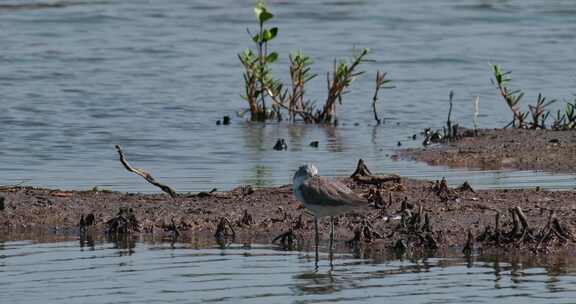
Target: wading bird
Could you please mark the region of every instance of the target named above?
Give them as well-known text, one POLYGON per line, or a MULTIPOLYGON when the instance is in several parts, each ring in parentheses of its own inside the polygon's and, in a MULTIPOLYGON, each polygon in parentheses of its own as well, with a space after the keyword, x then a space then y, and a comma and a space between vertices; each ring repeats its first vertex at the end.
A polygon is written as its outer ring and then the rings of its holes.
POLYGON ((318 261, 318 245, 319 241, 318 222, 320 217, 330 216, 330 254, 332 254, 332 250, 334 235, 334 216, 359 208, 368 207, 370 202, 355 193, 345 185, 337 181, 327 179, 318 175, 318 169, 312 164, 300 166, 293 178, 293 191, 296 198, 303 203, 305 207, 313 213, 315 220, 315 237, 316 261, 318 261))

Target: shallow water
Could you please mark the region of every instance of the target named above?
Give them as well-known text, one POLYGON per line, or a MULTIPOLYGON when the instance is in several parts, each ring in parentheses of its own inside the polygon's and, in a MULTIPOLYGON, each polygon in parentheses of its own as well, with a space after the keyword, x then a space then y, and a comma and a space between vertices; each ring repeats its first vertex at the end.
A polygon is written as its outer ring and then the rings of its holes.
POLYGON ((138 240, 123 242, 61 240, 50 243, 27 241, 12 241, 0 242, 0 302, 5 303, 198 303, 380 303, 384 302, 423 303, 460 303, 464 301, 476 303, 573 303, 576 298, 576 267, 570 257, 559 257, 543 262, 536 258, 518 257, 500 258, 496 257, 404 258, 359 258, 349 252, 337 255, 332 269, 328 260, 322 258, 316 270, 312 253, 280 250, 274 246, 233 244, 224 250, 215 246, 199 249, 195 243, 167 243, 138 240))
MULTIPOLYGON (((481 127, 503 127, 511 115, 491 84, 489 63, 497 63, 514 72, 514 87, 523 88, 531 104, 539 91, 552 98, 569 98, 574 92, 576 9, 572 0, 499 0, 339 1, 268 1, 280 31, 271 48, 281 53, 281 60, 274 68, 277 76, 286 78, 287 53, 300 48, 315 59, 314 70, 321 75, 310 83, 308 97, 322 103, 325 84, 324 73, 329 69, 333 59, 348 56, 353 46, 370 48, 373 62, 364 65, 368 75, 356 81, 339 111, 340 126, 336 128, 280 124, 249 124, 234 114, 247 106, 241 99, 241 70, 235 54, 250 46, 246 28, 254 28, 253 0, 233 1, 142 0, 104 1, 81 0, 58 8, 22 7, 18 9, 0 9, 0 146, 0 185, 22 182, 32 185, 79 189, 97 187, 116 190, 153 192, 158 190, 122 169, 113 146, 120 143, 134 166, 147 169, 162 181, 182 191, 229 189, 241 184, 272 185, 289 183, 294 169, 304 162, 315 161, 323 174, 332 176, 350 174, 358 158, 364 158, 373 171, 394 172, 410 177, 435 178, 446 176, 454 184, 469 179, 476 188, 525 187, 573 188, 574 176, 526 172, 467 172, 390 159, 400 140, 404 147, 418 146, 423 138, 412 141, 409 137, 427 127, 441 127, 446 119, 448 91, 455 90, 455 118, 462 125, 471 126, 473 96, 481 96, 481 127), (372 78, 378 68, 387 71, 397 88, 382 92, 379 106, 387 124, 374 128, 371 111, 372 78), (286 138, 289 151, 277 152, 271 149, 277 138, 286 138), (232 126, 216 126, 215 121, 225 115, 232 115, 232 126), (308 147, 313 140, 320 140, 319 149, 308 147)), ((9 0, 2 4, 40 3, 34 0, 9 0)))

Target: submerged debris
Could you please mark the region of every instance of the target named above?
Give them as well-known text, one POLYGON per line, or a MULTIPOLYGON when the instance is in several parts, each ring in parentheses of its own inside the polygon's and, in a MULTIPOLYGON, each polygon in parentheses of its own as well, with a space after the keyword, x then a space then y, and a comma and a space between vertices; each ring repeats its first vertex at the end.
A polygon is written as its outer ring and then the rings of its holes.
POLYGON ((273 148, 274 150, 278 151, 287 150, 287 145, 285 139, 278 139, 276 143, 273 148))
POLYGON ((117 215, 108 221, 106 222, 107 228, 107 234, 127 234, 136 232, 140 232, 139 224, 137 219, 132 208, 121 207, 117 215))
POLYGON ((361 243, 369 244, 378 239, 384 238, 377 232, 375 230, 369 222, 363 219, 361 226, 360 224, 354 231, 354 237, 346 242, 350 246, 356 246, 361 243))
POLYGON ((171 221, 169 225, 164 225, 164 231, 168 232, 172 235, 170 236, 175 239, 176 238, 180 236, 180 232, 174 220, 174 217, 171 217, 171 221))
POLYGON ((85 218, 84 214, 81 215, 81 218, 79 224, 80 231, 84 231, 88 228, 95 225, 95 217, 93 213, 89 213, 85 218))
POLYGON ((473 251, 474 247, 474 238, 471 230, 469 229, 468 231, 467 240, 465 245, 463 249, 463 253, 466 255, 470 255, 473 251))

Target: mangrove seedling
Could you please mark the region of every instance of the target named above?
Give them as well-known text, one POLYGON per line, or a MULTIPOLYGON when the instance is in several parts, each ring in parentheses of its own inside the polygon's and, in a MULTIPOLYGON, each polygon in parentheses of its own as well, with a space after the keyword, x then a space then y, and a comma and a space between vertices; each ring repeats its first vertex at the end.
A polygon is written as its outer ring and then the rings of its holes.
POLYGON ((576 106, 576 99, 573 103, 567 103, 564 111, 558 110, 552 126, 553 129, 558 130, 568 130, 576 128, 576 114, 575 110, 576 106))
POLYGON ((356 71, 359 65, 365 61, 365 57, 369 53, 369 49, 363 49, 361 53, 355 55, 350 63, 344 61, 336 62, 335 60, 331 77, 329 72, 327 75, 328 91, 328 95, 322 111, 318 117, 317 122, 332 123, 335 115, 336 107, 336 102, 342 103, 342 95, 347 93, 346 89, 351 85, 355 78, 364 73, 364 71, 356 71))
POLYGON ((242 97, 248 102, 252 120, 264 120, 270 116, 279 115, 279 108, 273 105, 273 112, 269 113, 266 104, 266 87, 273 81, 270 71, 270 65, 276 61, 278 57, 278 53, 268 51, 268 43, 276 37, 278 32, 278 27, 267 28, 263 25, 275 16, 267 10, 263 1, 258 1, 254 9, 259 28, 257 34, 253 34, 248 30, 256 47, 256 53, 252 50, 248 49, 238 56, 241 63, 244 68, 244 83, 245 91, 242 97))
MULTIPOLYGON (((309 113, 309 111, 311 102, 304 102, 305 84, 318 75, 310 72, 310 68, 312 61, 309 57, 305 55, 300 51, 289 55, 290 63, 290 75, 292 86, 292 92, 289 97, 289 111, 292 121, 295 121, 297 112, 309 113)), ((310 116, 302 115, 304 120, 310 120, 310 116)))
POLYGON ((290 64, 290 77, 292 86, 292 90, 284 89, 283 84, 279 81, 269 81, 266 88, 268 94, 271 98, 275 106, 288 110, 290 118, 294 123, 296 116, 300 116, 306 123, 310 123, 315 122, 314 112, 315 110, 315 104, 310 101, 304 101, 305 84, 318 75, 310 73, 310 68, 312 61, 309 57, 304 55, 301 51, 289 54, 290 64))
MULTIPOLYGON (((365 56, 369 53, 368 49, 364 49, 360 54, 354 56, 350 63, 344 61, 334 62, 332 77, 329 72, 327 75, 328 89, 328 95, 325 103, 321 110, 316 109, 315 103, 308 101, 304 102, 299 92, 303 92, 305 83, 316 75, 310 73, 306 66, 301 75, 304 82, 299 81, 298 78, 293 78, 293 87, 295 81, 297 84, 296 93, 289 94, 287 90, 283 89, 283 85, 278 81, 271 81, 267 82, 267 93, 272 99, 275 105, 288 110, 293 116, 298 115, 307 123, 337 123, 334 118, 336 109, 336 102, 342 103, 342 95, 348 92, 346 90, 351 84, 356 77, 364 73, 364 71, 356 71, 359 65, 365 61, 365 56), (296 106, 290 107, 291 102, 296 106)), ((291 60, 291 71, 297 67, 299 60, 291 60)), ((301 55, 302 62, 308 62, 307 57, 301 55)))
POLYGON ((533 121, 529 124, 531 129, 535 129, 539 128, 544 130, 546 127, 545 123, 550 113, 549 111, 545 111, 545 108, 557 100, 546 101, 546 98, 539 94, 536 106, 529 105, 529 110, 533 121))
POLYGON ((378 116, 377 110, 376 107, 376 103, 378 99, 378 94, 380 89, 387 89, 394 88, 394 86, 387 85, 392 81, 388 79, 386 79, 387 72, 383 72, 377 71, 377 73, 375 81, 375 91, 373 97, 372 104, 372 108, 377 125, 381 125, 382 121, 378 116))
POLYGON ((510 90, 507 85, 511 80, 512 80, 510 76, 511 72, 509 71, 503 72, 498 65, 492 65, 494 79, 491 79, 491 82, 495 85, 503 99, 504 99, 513 114, 513 120, 505 127, 511 126, 517 128, 521 128, 525 126, 524 120, 527 116, 527 113, 523 113, 520 109, 519 103, 522 98, 525 94, 520 90, 510 90))

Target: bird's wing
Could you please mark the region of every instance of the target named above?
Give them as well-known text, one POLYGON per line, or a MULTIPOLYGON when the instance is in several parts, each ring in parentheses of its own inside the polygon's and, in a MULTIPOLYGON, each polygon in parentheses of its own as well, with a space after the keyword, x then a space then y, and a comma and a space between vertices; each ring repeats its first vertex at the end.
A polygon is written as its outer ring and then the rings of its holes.
POLYGON ((356 194, 349 188, 345 185, 339 182, 316 176, 309 178, 301 184, 299 188, 305 201, 312 204, 318 204, 337 207, 360 207, 369 205, 368 201, 356 194))

